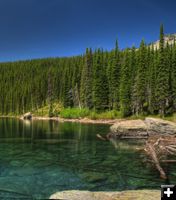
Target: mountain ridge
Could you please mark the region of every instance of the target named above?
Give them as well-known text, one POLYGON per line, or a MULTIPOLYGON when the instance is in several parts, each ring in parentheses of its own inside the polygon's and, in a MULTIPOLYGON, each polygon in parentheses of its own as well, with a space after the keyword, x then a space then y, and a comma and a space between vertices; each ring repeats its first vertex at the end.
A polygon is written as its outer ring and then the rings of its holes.
MULTIPOLYGON (((165 45, 170 44, 168 45, 173 45, 174 43, 175 40, 176 42, 176 33, 172 33, 174 34, 166 34, 164 37, 164 41, 165 45)), ((149 44, 152 48, 153 45, 154 49, 159 49, 159 40, 156 41, 149 44)))

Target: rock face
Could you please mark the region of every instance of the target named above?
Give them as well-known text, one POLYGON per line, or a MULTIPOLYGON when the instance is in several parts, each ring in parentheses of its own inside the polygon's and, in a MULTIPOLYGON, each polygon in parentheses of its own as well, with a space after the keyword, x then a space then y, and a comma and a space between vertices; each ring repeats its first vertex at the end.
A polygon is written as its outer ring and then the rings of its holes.
POLYGON ((116 123, 110 128, 111 132, 106 136, 109 138, 147 138, 148 136, 155 135, 176 135, 176 123, 160 119, 152 118, 147 118, 144 120, 128 120, 120 121, 116 123))
POLYGON ((32 119, 32 115, 29 111, 29 113, 24 114, 22 117, 23 120, 31 120, 32 119))
MULTIPOLYGON (((173 45, 176 38, 176 34, 168 34, 170 35, 165 35, 164 38, 164 44, 166 47, 167 44, 172 45, 173 45)), ((155 50, 159 49, 159 40, 158 40, 155 42, 150 44, 151 49, 152 47, 152 45, 155 50)))
POLYGON ((160 198, 160 193, 162 192, 155 190, 136 190, 134 191, 113 192, 98 192, 80 191, 65 191, 54 194, 49 198, 51 199, 55 199, 80 200, 159 200, 160 198))

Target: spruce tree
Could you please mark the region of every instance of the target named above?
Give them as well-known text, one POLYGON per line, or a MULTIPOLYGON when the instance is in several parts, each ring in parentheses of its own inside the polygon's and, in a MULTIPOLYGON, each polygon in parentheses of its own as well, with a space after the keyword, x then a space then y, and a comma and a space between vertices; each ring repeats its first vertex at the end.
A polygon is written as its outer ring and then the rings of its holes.
POLYGON ((121 70, 120 88, 120 110, 123 117, 126 117, 130 115, 131 113, 131 71, 130 58, 130 54, 129 50, 126 50, 124 53, 124 58, 121 70))
POLYGON ((109 90, 109 97, 110 109, 118 109, 119 107, 119 95, 120 77, 120 68, 119 55, 118 42, 116 39, 116 43, 115 48, 111 53, 109 60, 109 62, 107 70, 107 74, 109 90))
POLYGON ((144 40, 142 40, 140 46, 138 54, 138 66, 135 81, 136 79, 133 93, 134 92, 133 96, 135 96, 134 101, 136 102, 133 102, 134 106, 134 110, 135 114, 139 115, 140 114, 144 114, 145 109, 146 105, 146 88, 147 90, 146 83, 147 83, 146 78, 146 68, 147 70, 146 61, 146 46, 144 40))
POLYGON ((84 60, 83 69, 82 67, 81 82, 81 100, 83 107, 85 107, 91 109, 93 106, 92 89, 93 67, 93 63, 92 50, 87 48, 86 50, 86 54, 84 60))
POLYGON ((49 68, 48 79, 48 97, 49 111, 49 117, 53 117, 53 90, 52 79, 52 75, 51 68, 49 68))
POLYGON ((97 52, 95 52, 93 67, 94 69, 94 73, 93 90, 93 94, 94 106, 95 110, 100 111, 102 111, 108 108, 108 86, 107 81, 106 72, 103 61, 103 53, 99 48, 97 52))
POLYGON ((149 113, 151 114, 155 114, 156 109, 157 111, 156 102, 156 79, 157 75, 156 73, 157 59, 158 61, 157 57, 157 53, 154 49, 153 45, 152 44, 151 51, 150 59, 149 70, 149 75, 148 73, 149 77, 149 87, 148 98, 149 104, 148 102, 149 106, 149 113))
POLYGON ((173 108, 173 112, 176 112, 176 44, 174 41, 172 56, 172 65, 171 76, 171 80, 172 96, 173 108))
POLYGON ((159 113, 161 117, 165 116, 166 112, 166 107, 168 102, 169 94, 168 95, 169 89, 169 67, 167 62, 166 64, 165 53, 164 35, 164 30, 163 25, 161 25, 160 30, 160 38, 159 51, 159 55, 158 62, 157 71, 156 94, 156 98, 159 109, 159 113))

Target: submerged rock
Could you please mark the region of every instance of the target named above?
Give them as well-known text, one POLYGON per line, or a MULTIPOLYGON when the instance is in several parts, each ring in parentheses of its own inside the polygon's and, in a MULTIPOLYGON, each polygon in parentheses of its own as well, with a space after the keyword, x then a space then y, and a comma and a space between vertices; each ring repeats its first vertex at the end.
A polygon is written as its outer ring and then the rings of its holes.
POLYGON ((108 178, 104 175, 106 174, 95 172, 86 172, 82 174, 81 177, 83 179, 87 182, 94 183, 104 181, 108 178))
POLYGON ((110 139, 111 138, 115 139, 118 138, 148 138, 149 136, 156 135, 176 135, 176 123, 160 119, 154 118, 147 118, 144 120, 126 120, 120 121, 116 123, 112 126, 111 125, 110 130, 111 132, 106 136, 110 139))

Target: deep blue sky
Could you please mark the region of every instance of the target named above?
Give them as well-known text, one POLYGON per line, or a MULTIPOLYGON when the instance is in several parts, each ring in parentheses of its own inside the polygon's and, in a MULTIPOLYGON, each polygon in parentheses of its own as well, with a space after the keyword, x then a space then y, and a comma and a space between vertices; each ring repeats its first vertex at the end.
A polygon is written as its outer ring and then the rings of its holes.
POLYGON ((137 45, 144 38, 147 42, 154 41, 158 38, 160 22, 164 23, 166 33, 172 33, 176 32, 176 2, 173 0, 91 0, 0 0, 0 61, 9 61, 36 58, 78 55, 84 52, 86 47, 93 47, 91 48, 101 47, 108 50, 113 48, 116 37, 118 37, 120 49, 128 46, 137 45))

